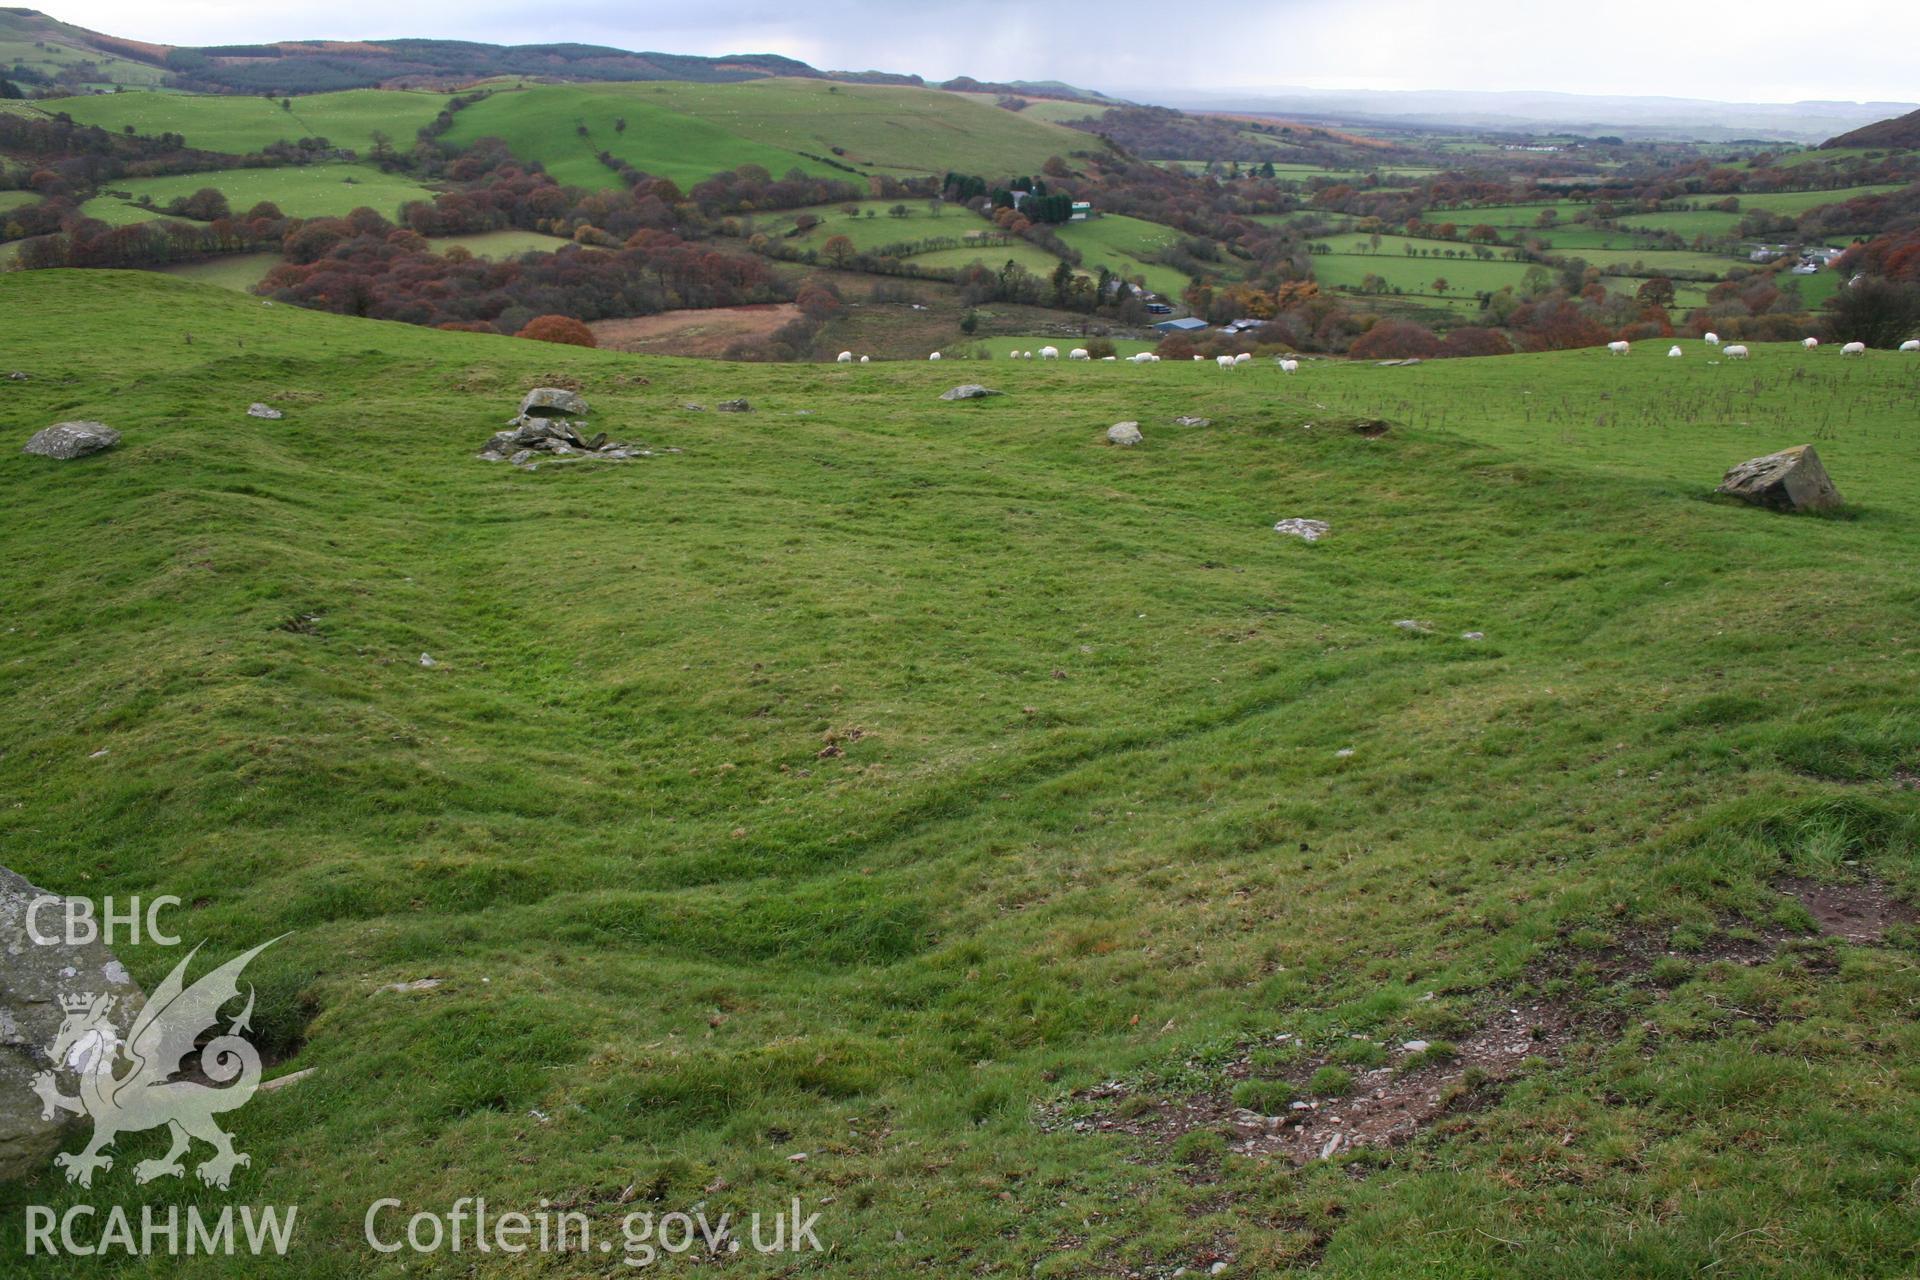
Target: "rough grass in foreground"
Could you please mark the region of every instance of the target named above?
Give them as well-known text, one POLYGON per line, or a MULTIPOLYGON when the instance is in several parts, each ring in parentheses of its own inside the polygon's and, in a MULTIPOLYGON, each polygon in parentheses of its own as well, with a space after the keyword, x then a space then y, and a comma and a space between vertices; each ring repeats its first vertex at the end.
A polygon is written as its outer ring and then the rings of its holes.
MULTIPOLYGON (((1915 559, 1917 363, 1757 346, 1747 365, 1582 352, 1406 368, 992 363, 1000 400, 952 406, 935 397, 975 371, 910 362, 849 369, 652 360, 317 315, 144 274, 41 272, 0 278, 9 368, 0 414, 8 440, 60 418, 101 417, 127 433, 118 451, 63 466, 0 449, 0 849, 30 879, 73 894, 179 894, 181 931, 225 955, 291 929, 254 967, 259 1034, 308 1078, 233 1117, 247 1168, 231 1201, 300 1205, 300 1274, 397 1275, 359 1237, 368 1201, 575 1204, 607 1232, 633 1207, 744 1212, 804 1198, 833 1254, 795 1265, 739 1256, 733 1275, 1121 1275, 1230 1262, 1231 1274, 1655 1276, 1906 1275, 1920 1230, 1915 938, 1909 927, 1872 946, 1822 942, 1777 877, 1877 875, 1900 895, 1915 890, 1915 559), (1153 1099, 1231 1093, 1235 1063, 1285 1077, 1277 1034, 1362 1079, 1349 1036, 1469 1043, 1480 1011, 1525 996, 1566 1010, 1567 1051, 1462 1099, 1415 1143, 1305 1164, 1242 1159, 1210 1132, 1170 1146, 1036 1122, 1103 1081, 1153 1099), (577 380, 601 430, 686 452, 628 464, 518 471, 470 457, 530 384, 577 380), (1726 464, 1811 437, 1855 509, 1846 519, 1789 519, 1706 497, 1726 464), (1611 955, 1645 943, 1681 956, 1651 983, 1617 981, 1611 955), (1751 967, 1723 958, 1738 930, 1804 940, 1751 967), (1272 533, 1288 515, 1332 523, 1315 546, 1272 533), (1099 443, 1118 419, 1142 423, 1141 447, 1099 443), (753 414, 683 410, 746 395, 753 414), (255 399, 288 411, 277 424, 242 417, 255 399)), ((23 1204, 228 1202, 127 1174, 160 1147, 149 1135, 87 1194, 51 1176, 0 1192, 0 1250, 18 1258, 23 1204)), ((581 1274, 579 1258, 409 1257, 408 1274, 581 1274)), ((128 1268, 154 1275, 282 1275, 286 1265, 226 1258, 128 1268)), ((177 957, 141 946, 124 957, 149 986, 177 957)), ((98 1265, 71 1259, 35 1273, 90 1277, 98 1265)))

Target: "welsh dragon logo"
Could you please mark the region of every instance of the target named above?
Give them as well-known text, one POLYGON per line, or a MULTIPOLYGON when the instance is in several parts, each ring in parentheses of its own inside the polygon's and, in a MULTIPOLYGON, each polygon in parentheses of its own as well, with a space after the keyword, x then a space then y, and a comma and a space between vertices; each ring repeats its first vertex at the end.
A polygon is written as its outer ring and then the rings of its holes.
POLYGON ((251 1163, 214 1118, 247 1104, 261 1083, 261 1059, 243 1033, 249 1032, 255 994, 249 985, 246 1006, 222 1033, 200 1044, 203 1034, 217 1029, 221 1008, 240 995, 238 981, 246 965, 277 938, 232 960, 186 987, 183 979, 198 947, 179 963, 149 999, 122 1042, 109 1016, 115 996, 87 994, 61 997, 66 1017, 47 1054, 78 1078, 78 1097, 61 1095, 54 1070, 40 1072, 32 1082, 47 1120, 62 1111, 92 1118, 95 1130, 85 1150, 54 1157, 70 1182, 90 1188, 95 1170, 111 1170, 113 1158, 103 1153, 119 1135, 166 1126, 173 1144, 164 1157, 140 1162, 133 1171, 136 1181, 143 1184, 164 1176, 183 1177, 185 1158, 195 1138, 215 1149, 194 1171, 204 1184, 228 1189, 234 1169, 251 1163), (174 1078, 197 1045, 199 1074, 214 1085, 174 1078))

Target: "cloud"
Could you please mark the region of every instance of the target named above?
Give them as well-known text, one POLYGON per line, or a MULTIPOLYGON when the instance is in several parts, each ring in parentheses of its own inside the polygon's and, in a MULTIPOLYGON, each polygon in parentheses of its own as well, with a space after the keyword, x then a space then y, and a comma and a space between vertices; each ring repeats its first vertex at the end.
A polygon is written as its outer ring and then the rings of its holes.
POLYGON ((1749 0, 1736 8, 1675 4, 1668 0, 1614 0, 1604 7, 1528 6, 1473 12, 1420 0, 1278 0, 1255 9, 1185 10, 1164 0, 1115 0, 1075 7, 1041 5, 1029 0, 819 0, 804 6, 755 0, 708 6, 638 0, 573 0, 563 8, 490 0, 423 0, 402 8, 369 0, 287 0, 275 6, 236 6, 221 0, 74 0, 55 15, 98 31, 167 43, 208 44, 276 39, 428 36, 508 43, 574 41, 682 53, 775 52, 826 68, 915 72, 936 80, 966 73, 982 79, 1056 79, 1151 99, 1155 91, 1272 90, 1282 88, 1511 89, 1714 98, 1733 101, 1896 100, 1913 97, 1912 50, 1920 45, 1920 11, 1907 0, 1854 0, 1838 26, 1786 0, 1749 0))

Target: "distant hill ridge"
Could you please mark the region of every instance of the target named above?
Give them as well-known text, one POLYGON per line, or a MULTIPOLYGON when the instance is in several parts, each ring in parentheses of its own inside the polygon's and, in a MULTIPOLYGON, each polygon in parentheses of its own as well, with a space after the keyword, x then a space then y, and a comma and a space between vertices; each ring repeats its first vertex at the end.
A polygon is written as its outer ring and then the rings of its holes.
MULTIPOLYGON (((776 53, 745 53, 713 57, 627 50, 581 43, 510 45, 423 38, 372 40, 294 40, 194 47, 161 45, 119 38, 77 27, 30 8, 0 7, 0 40, 62 46, 90 58, 91 70, 44 68, 32 75, 13 77, 30 92, 124 84, 146 87, 161 78, 168 87, 200 92, 294 94, 365 88, 448 88, 495 77, 604 82, 670 81, 721 83, 776 77, 820 79, 862 84, 924 86, 921 76, 880 71, 830 72, 776 53)), ((1099 102, 1101 95, 1051 83, 1017 86, 1022 94, 1099 102)), ((993 86, 963 78, 967 87, 1014 90, 1015 86, 993 86)))

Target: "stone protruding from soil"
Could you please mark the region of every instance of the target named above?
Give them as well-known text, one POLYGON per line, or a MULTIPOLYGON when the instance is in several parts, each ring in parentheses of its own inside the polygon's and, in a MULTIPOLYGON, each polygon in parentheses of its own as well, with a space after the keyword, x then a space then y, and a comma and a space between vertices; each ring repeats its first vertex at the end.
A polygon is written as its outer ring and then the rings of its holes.
POLYGON ((62 939, 64 911, 43 907, 35 919, 36 933, 50 942, 36 942, 26 925, 30 904, 46 894, 6 868, 0 866, 0 1183, 37 1172, 60 1145, 68 1129, 83 1118, 61 1110, 48 1119, 35 1082, 45 1072, 52 1072, 54 1085, 63 1096, 75 1097, 80 1089, 69 1062, 55 1063, 47 1056, 67 1015, 62 1000, 86 995, 113 997, 108 1017, 123 1039, 145 1003, 141 992, 121 963, 101 943, 70 944, 62 939))
POLYGON ((1755 505, 1781 511, 1819 511, 1834 510, 1844 506, 1844 500, 1827 474, 1813 445, 1801 445, 1739 464, 1727 471, 1716 491, 1755 505))
POLYGON ((587 403, 578 393, 563 388, 541 387, 528 392, 521 403, 519 415, 523 418, 550 418, 588 415, 589 410, 587 403))
POLYGON ((738 398, 719 402, 715 407, 715 412, 736 413, 745 413, 752 412, 752 406, 746 398, 738 398))
POLYGON ((1316 542, 1330 532, 1330 525, 1324 521, 1306 518, 1289 518, 1278 521, 1274 527, 1275 532, 1285 535, 1296 537, 1308 542, 1316 542))
POLYGON ((109 449, 117 445, 122 438, 119 432, 97 421, 81 420, 57 423, 33 435, 22 450, 28 454, 62 460, 71 460, 109 449))
POLYGON ((979 384, 962 384, 940 395, 941 401, 955 401, 976 399, 1002 395, 1003 393, 979 384))
POLYGON ((250 405, 246 411, 247 416, 265 420, 278 420, 284 417, 283 412, 264 403, 257 402, 250 405))
POLYGON ((1121 447, 1131 447, 1139 444, 1144 440, 1138 422, 1126 421, 1111 426, 1106 433, 1106 438, 1110 444, 1121 447))

